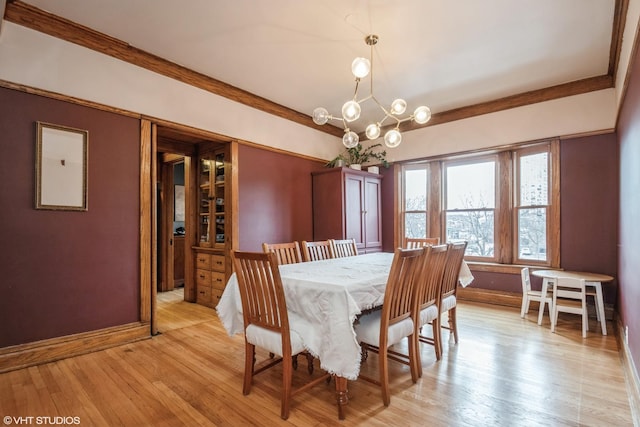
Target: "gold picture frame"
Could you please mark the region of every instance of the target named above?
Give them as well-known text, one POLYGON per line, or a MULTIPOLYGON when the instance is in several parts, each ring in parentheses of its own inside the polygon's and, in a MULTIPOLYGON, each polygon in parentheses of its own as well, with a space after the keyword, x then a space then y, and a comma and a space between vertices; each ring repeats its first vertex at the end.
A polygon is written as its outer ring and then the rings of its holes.
POLYGON ((35 177, 35 209, 57 210, 88 211, 87 194, 88 178, 87 174, 88 150, 88 131, 42 122, 36 122, 36 154, 35 177))

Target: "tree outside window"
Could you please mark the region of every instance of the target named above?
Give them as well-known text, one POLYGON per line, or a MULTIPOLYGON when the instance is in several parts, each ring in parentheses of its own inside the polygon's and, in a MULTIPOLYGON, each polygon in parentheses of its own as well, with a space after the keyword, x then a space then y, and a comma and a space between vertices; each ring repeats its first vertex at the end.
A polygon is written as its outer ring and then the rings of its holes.
POLYGON ((446 242, 467 241, 466 255, 470 256, 494 259, 496 191, 496 159, 486 159, 481 161, 470 163, 445 163, 445 181, 446 189, 445 208, 446 220, 445 229, 446 242))
POLYGON ((491 263, 558 267, 560 262, 559 255, 560 195, 558 186, 551 184, 559 180, 560 142, 555 140, 546 142, 527 144, 520 147, 501 150, 493 150, 489 153, 457 156, 404 165, 402 171, 402 198, 399 222, 401 236, 421 238, 438 235, 442 242, 467 241, 466 259, 491 263))

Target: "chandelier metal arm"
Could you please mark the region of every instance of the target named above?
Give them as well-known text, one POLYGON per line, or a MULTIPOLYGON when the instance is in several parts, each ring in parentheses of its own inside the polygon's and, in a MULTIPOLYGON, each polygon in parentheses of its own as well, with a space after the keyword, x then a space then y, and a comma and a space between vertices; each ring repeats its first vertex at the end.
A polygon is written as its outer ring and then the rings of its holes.
POLYGON ((344 128, 343 144, 348 148, 356 146, 359 141, 359 135, 350 130, 348 123, 358 120, 361 112, 361 104, 372 99, 384 113, 384 117, 379 122, 368 124, 365 134, 369 139, 375 139, 380 136, 382 124, 388 119, 395 121, 395 125, 384 126, 387 130, 384 137, 385 145, 392 148, 398 146, 402 139, 399 126, 403 123, 413 121, 419 124, 426 124, 432 116, 429 108, 425 106, 418 107, 413 113, 403 118, 398 117, 406 112, 406 102, 401 99, 397 99, 392 102, 389 110, 384 107, 374 95, 373 86, 373 64, 374 54, 373 47, 378 41, 378 35, 367 35, 364 42, 370 46, 370 58, 356 58, 352 63, 352 71, 355 77, 355 88, 352 100, 346 102, 342 108, 342 116, 339 118, 332 115, 324 108, 320 107, 315 109, 313 113, 313 122, 321 126, 331 120, 341 120, 344 128), (361 78, 369 75, 370 81, 370 94, 359 101, 357 98, 361 78))

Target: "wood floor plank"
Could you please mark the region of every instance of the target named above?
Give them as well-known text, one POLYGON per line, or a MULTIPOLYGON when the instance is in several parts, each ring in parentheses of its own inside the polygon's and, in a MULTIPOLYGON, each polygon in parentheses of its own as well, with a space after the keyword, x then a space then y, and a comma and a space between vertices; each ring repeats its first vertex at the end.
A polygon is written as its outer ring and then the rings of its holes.
MULTIPOLYGON (((413 384, 407 366, 395 363, 390 364, 391 405, 385 408, 378 387, 363 381, 349 381, 350 402, 346 409, 346 420, 338 422, 333 383, 323 383, 293 398, 290 417, 286 422, 280 419, 281 366, 256 376, 250 395, 243 396, 244 340, 242 336, 228 337, 212 309, 182 301, 179 292, 159 294, 160 334, 154 338, 35 367, 0 374, 0 412, 6 416, 80 416, 81 425, 102 426, 200 426, 277 425, 306 426, 425 426, 520 426, 539 425, 568 426, 633 426, 622 367, 614 334, 602 337, 594 318, 590 323, 591 332, 582 340, 578 316, 562 317, 557 333, 550 333, 547 316, 542 326, 536 325, 537 317, 532 313, 522 320, 517 309, 461 302, 458 309, 460 342, 454 345, 447 331, 443 331, 444 351, 442 361, 436 361, 432 345, 421 345, 423 377, 413 384)), ((294 387, 309 379, 305 360, 301 359, 293 379, 294 387)), ((377 355, 371 353, 362 367, 363 373, 374 377, 377 372, 377 355)), ((258 352, 259 359, 269 357, 265 352, 258 352)), ((321 373, 316 360, 314 376, 321 373)), ((396 349, 407 350, 402 343, 396 349)))

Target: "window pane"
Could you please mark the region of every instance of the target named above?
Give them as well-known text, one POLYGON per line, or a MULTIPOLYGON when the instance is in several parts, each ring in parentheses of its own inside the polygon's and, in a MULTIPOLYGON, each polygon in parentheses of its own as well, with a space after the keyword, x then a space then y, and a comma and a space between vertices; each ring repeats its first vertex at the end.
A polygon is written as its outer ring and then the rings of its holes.
POLYGON ((548 205, 548 152, 534 154, 520 157, 520 206, 544 205, 548 205))
POLYGON ((495 208, 495 161, 489 161, 487 162, 450 166, 446 168, 446 201, 448 210, 461 209, 495 208))
POLYGON ((426 211, 427 201, 427 173, 426 169, 418 169, 414 170, 405 170, 405 211, 412 211, 419 210, 426 211))
POLYGON ((534 209, 520 209, 518 212, 518 251, 520 259, 541 260, 546 260, 547 256, 546 237, 546 208, 538 208, 534 209))
POLYGON ((468 243, 465 255, 469 256, 494 257, 494 211, 467 211, 465 212, 447 212, 446 229, 447 234, 446 239, 447 243, 466 240, 468 243))
POLYGON ((416 238, 426 238, 426 213, 406 213, 405 216, 405 237, 416 238))

